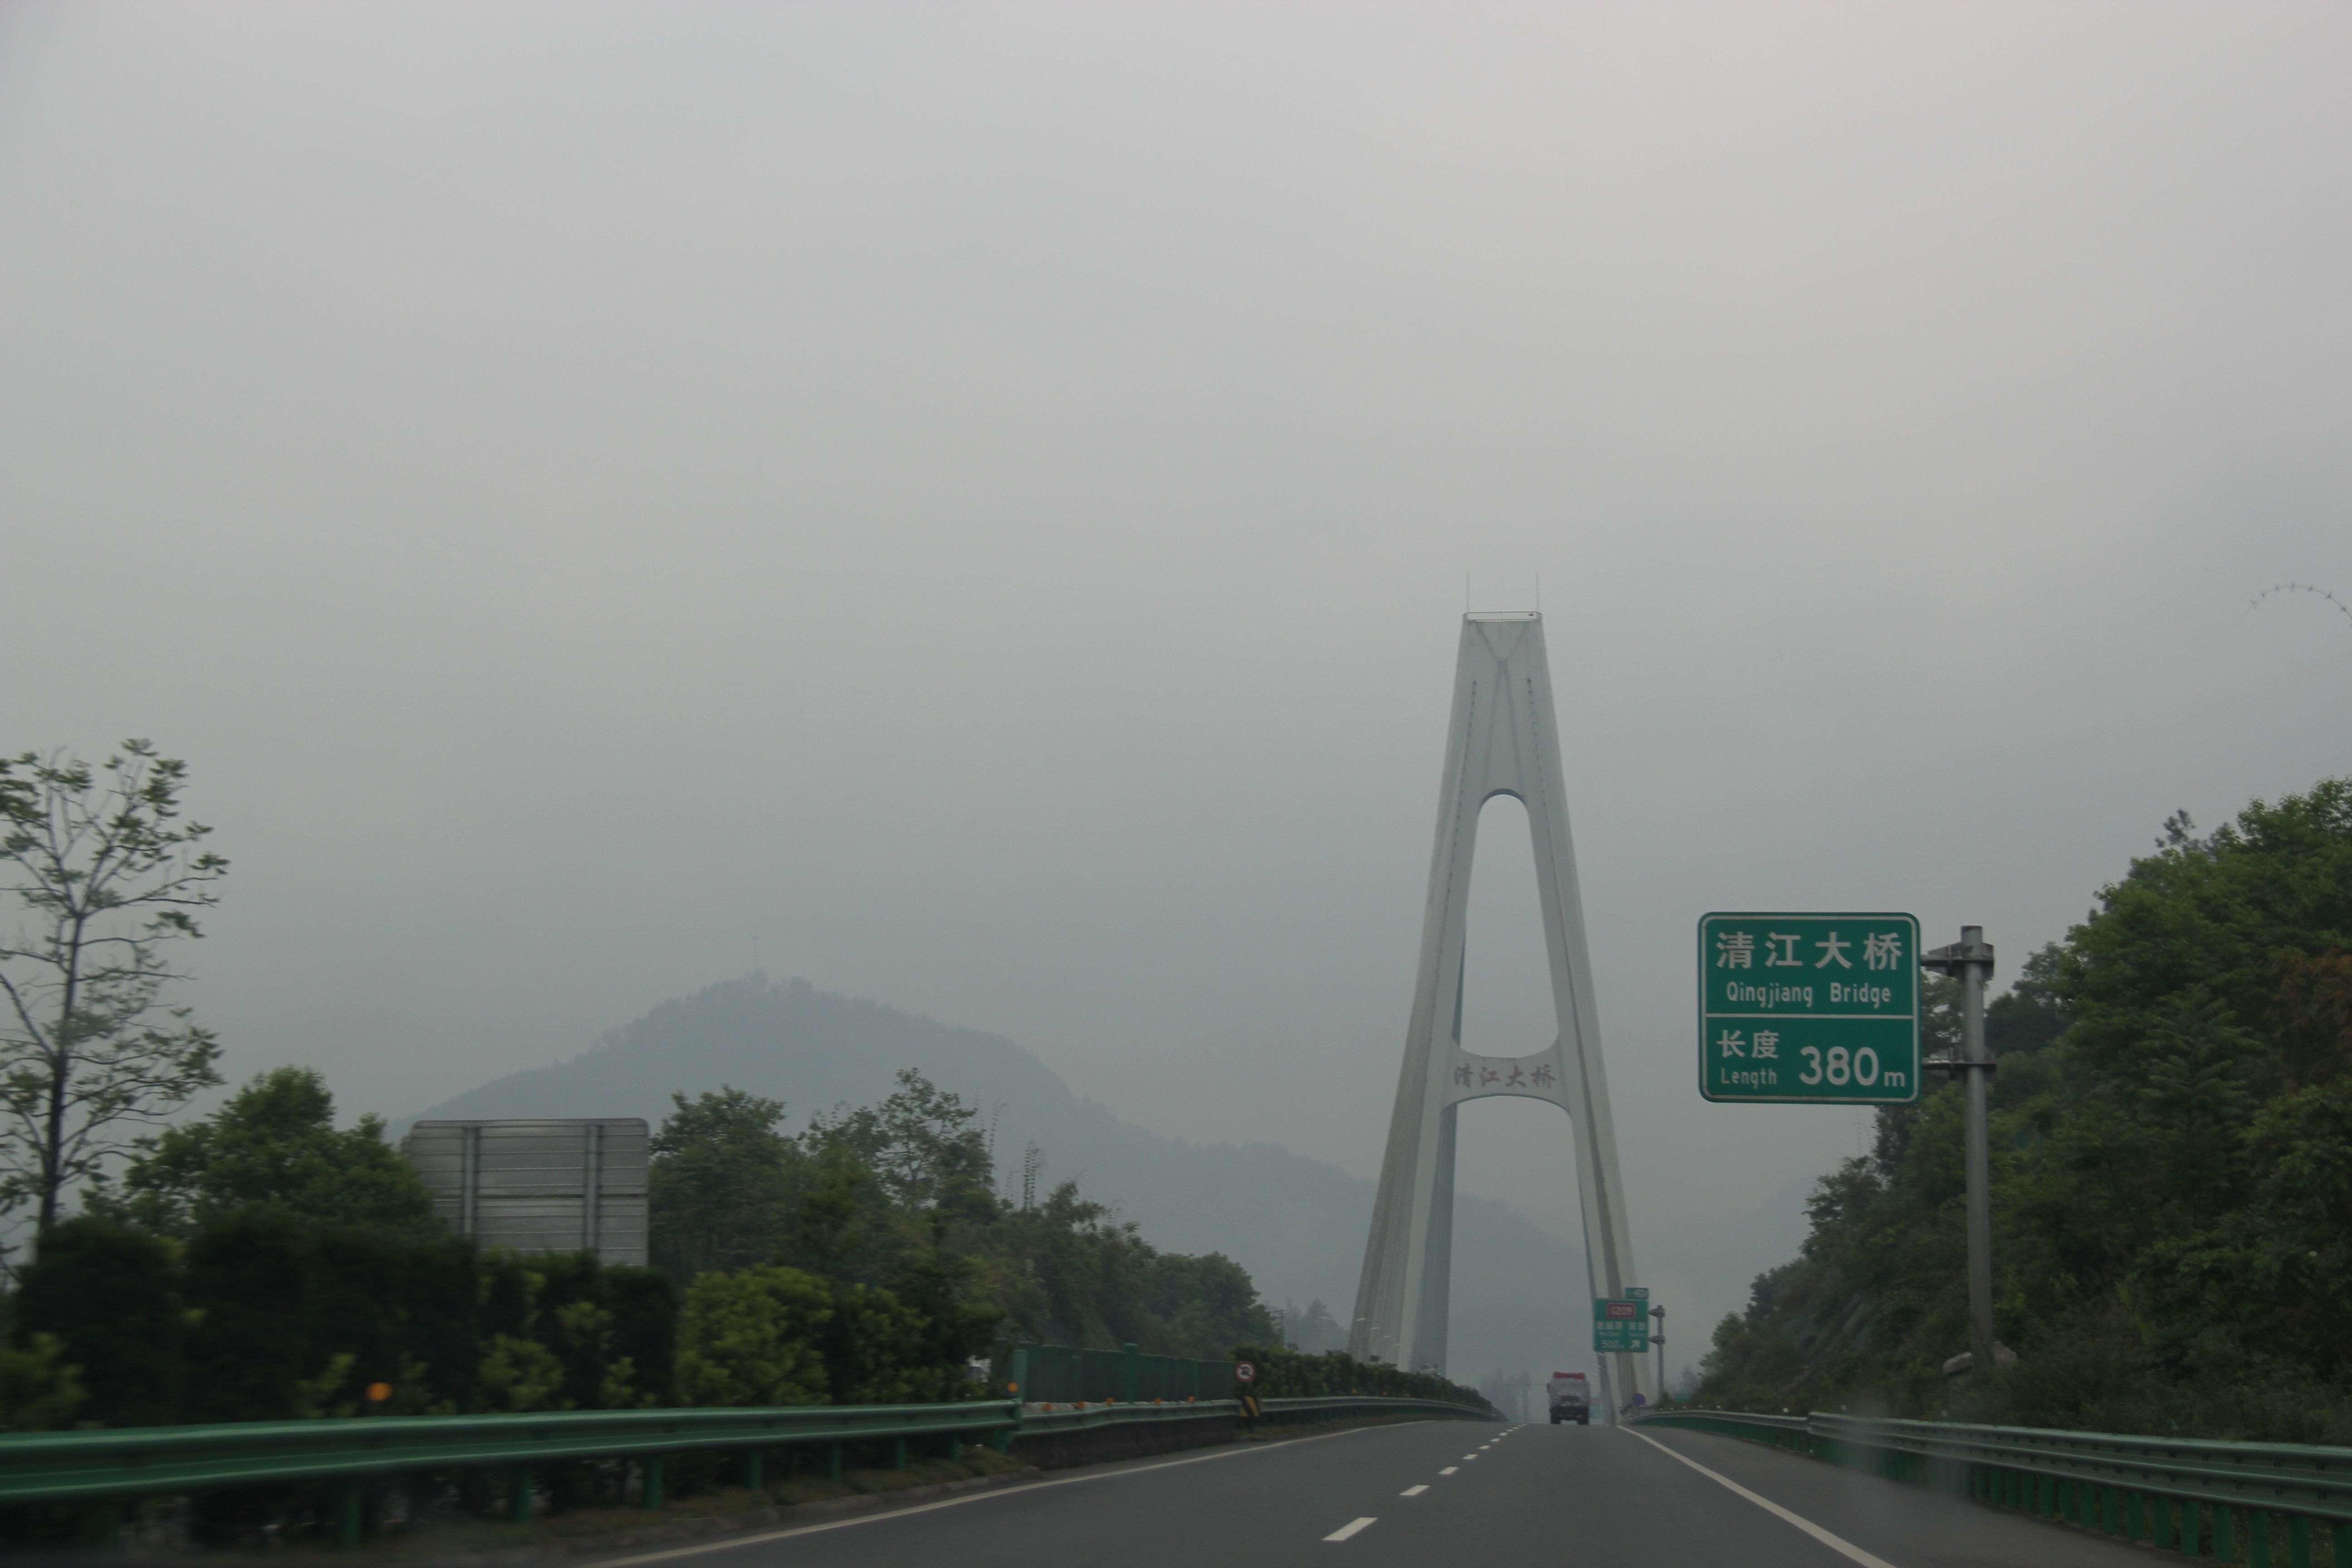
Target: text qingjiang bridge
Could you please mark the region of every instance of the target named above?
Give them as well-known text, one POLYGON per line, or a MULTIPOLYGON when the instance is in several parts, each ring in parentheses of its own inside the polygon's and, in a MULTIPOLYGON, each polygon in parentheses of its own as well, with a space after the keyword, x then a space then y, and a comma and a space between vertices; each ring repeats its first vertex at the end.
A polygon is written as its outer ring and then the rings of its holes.
POLYGON ((1700 1090, 1710 1100, 1814 1103, 1908 1103, 1917 1099, 1920 1075, 1919 942, 1916 918, 1902 913, 1710 913, 1698 926, 1700 1090))

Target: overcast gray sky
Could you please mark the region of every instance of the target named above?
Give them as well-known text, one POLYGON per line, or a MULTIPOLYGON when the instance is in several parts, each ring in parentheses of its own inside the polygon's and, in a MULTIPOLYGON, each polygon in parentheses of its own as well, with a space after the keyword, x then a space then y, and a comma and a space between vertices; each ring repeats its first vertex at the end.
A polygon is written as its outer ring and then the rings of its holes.
MULTIPOLYGON (((2177 806, 2204 823, 2347 767, 2352 623, 2311 597, 2248 603, 2280 580, 2352 586, 2352 17, 2345 5, 1334 5, 12 3, 0 11, 0 747, 102 749, 137 734, 192 761, 194 801, 236 866, 187 993, 240 1075, 290 1060, 324 1068, 348 1109, 407 1113, 494 1075, 568 1055, 658 1001, 753 966, 1014 1037, 1122 1116, 1181 1136, 1266 1140, 1373 1173, 1409 1006, 1458 616, 1465 604, 1544 609, 1636 1239, 1748 1205, 1854 1149, 1854 1112, 1703 1104, 1693 1088, 1692 921, 1709 908, 1911 909, 1936 942, 1977 921, 2011 961, 2063 931, 2177 806)), ((1538 1047, 1533 894, 1491 836, 1472 930, 1471 1048, 1538 1047)), ((1465 1117, 1465 1184, 1573 1226, 1556 1112, 1490 1101, 1465 1117)))

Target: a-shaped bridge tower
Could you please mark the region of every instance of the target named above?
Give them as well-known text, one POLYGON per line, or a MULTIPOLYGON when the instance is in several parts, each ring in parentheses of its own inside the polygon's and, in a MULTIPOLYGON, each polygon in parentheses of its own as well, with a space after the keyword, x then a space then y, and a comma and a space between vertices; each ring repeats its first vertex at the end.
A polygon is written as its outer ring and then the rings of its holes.
MULTIPOLYGON (((1599 1039, 1588 953, 1570 839, 1540 616, 1529 612, 1465 616, 1417 980, 1393 1115, 1349 1339, 1350 1354, 1414 1369, 1445 1367, 1457 1116, 1461 1101, 1493 1095, 1521 1095, 1559 1104, 1572 1119, 1587 1259, 1593 1293, 1615 1298, 1634 1279, 1599 1039), (1480 808, 1496 795, 1513 795, 1527 808, 1558 1032, 1549 1048, 1530 1057, 1478 1057, 1461 1048, 1465 915, 1480 808)), ((1639 1390, 1640 1356, 1603 1357, 1600 1394, 1612 1412, 1639 1390)), ((1588 1303, 1559 1302, 1563 1351, 1589 1342, 1588 1303)))

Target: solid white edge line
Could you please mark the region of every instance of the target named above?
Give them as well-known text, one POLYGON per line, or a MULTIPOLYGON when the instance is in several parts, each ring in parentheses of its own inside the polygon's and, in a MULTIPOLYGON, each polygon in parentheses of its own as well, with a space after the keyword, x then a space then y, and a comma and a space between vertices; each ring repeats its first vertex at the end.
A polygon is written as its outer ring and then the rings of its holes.
POLYGON ((1376 1521, 1376 1516, 1359 1517, 1323 1538, 1324 1542, 1332 1542, 1347 1541, 1376 1521))
MULTIPOLYGON (((1246 1455, 1278 1452, 1302 1444, 1340 1437, 1384 1428, 1367 1426, 1286 1440, 1272 1447, 1239 1446, 1207 1454, 1053 1480, 1040 1480, 999 1488, 898 1509, 886 1509, 844 1520, 826 1521, 748 1535, 732 1535, 710 1542, 624 1557, 593 1560, 591 1568, 631 1568, 636 1564, 664 1561, 876 1522, 1000 1498, 1032 1494, 1036 1490, 1083 1483, 1246 1455)), ((1389 1423, 1389 1428, 1412 1423, 1389 1423)))
POLYGON ((1865 1568, 1894 1568, 1894 1565, 1703 1465, 1677 1452, 1638 1431, 1627 1426, 1625 1431, 1797 1528, 1865 1568))

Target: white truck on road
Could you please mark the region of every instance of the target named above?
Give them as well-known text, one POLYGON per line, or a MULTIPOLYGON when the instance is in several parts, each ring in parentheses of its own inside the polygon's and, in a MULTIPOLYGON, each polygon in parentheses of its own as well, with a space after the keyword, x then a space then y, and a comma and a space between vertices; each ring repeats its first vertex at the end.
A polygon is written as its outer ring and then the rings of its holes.
POLYGON ((1550 1424, 1571 1420, 1580 1425, 1590 1425, 1591 1397, 1588 1381, 1584 1373, 1555 1372, 1547 1385, 1550 1424))

